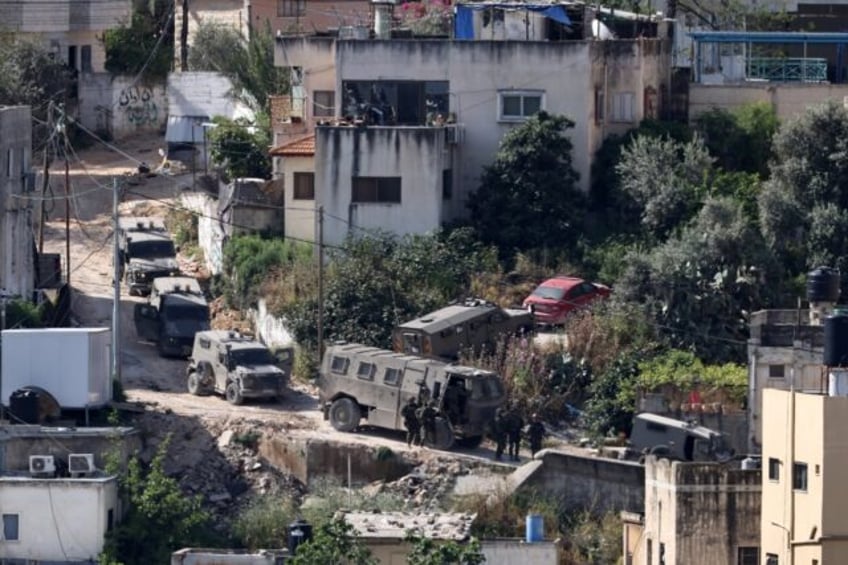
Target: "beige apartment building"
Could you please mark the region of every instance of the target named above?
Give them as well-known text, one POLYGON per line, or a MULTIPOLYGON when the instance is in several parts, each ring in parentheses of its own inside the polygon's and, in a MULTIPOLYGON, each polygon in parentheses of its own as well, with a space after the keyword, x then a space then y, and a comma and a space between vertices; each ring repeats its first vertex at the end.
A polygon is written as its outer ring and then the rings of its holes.
POLYGON ((766 565, 828 565, 848 562, 848 483, 844 480, 848 463, 848 397, 794 392, 767 388, 762 393, 763 417, 761 547, 762 562, 766 565))

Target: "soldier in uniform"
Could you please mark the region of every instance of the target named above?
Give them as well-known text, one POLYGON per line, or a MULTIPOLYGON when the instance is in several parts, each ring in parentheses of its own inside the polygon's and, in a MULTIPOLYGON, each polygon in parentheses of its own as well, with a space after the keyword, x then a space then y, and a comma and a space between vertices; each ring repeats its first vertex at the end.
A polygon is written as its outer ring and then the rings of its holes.
POLYGON ((431 446, 435 444, 436 440, 436 418, 438 412, 436 408, 435 401, 431 400, 420 409, 420 421, 423 427, 424 434, 423 441, 431 446))
POLYGON ((532 414, 530 424, 528 425, 527 434, 530 446, 531 456, 534 456, 536 452, 540 451, 542 447, 542 441, 546 432, 544 425, 539 418, 537 413, 532 414))
POLYGON ((421 444, 421 435, 420 433, 421 423, 418 417, 418 405, 415 397, 410 397, 402 410, 401 414, 404 420, 404 425, 407 431, 407 442, 408 446, 421 444))
POLYGON ((507 441, 507 420, 506 415, 502 409, 498 408, 496 412, 495 417, 490 424, 490 434, 496 443, 495 460, 501 460, 507 441))
POLYGON ((522 431, 524 427, 524 422, 516 406, 509 411, 507 419, 508 453, 511 460, 515 461, 519 461, 519 451, 522 431))

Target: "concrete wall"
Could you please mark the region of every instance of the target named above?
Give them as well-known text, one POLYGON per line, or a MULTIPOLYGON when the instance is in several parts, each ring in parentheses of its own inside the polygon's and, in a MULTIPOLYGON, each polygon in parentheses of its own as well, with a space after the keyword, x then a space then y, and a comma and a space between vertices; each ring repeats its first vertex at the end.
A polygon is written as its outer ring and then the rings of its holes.
POLYGON ((848 84, 745 83, 725 85, 708 85, 693 83, 689 85, 689 113, 690 121, 702 113, 714 108, 731 109, 751 102, 766 102, 772 105, 781 120, 785 120, 804 112, 808 107, 832 100, 841 104, 848 95, 848 84))
POLYGON ((442 173, 446 166, 444 129, 428 127, 318 127, 316 132, 315 171, 316 205, 324 205, 324 241, 331 245, 340 245, 350 234, 361 235, 361 230, 384 230, 399 234, 422 233, 439 228, 443 218, 442 173), (352 179, 354 177, 401 177, 401 203, 352 203, 352 179))
POLYGON ((293 199, 294 185, 294 172, 315 172, 314 156, 286 156, 273 159, 279 163, 279 173, 283 179, 284 186, 285 210, 284 226, 285 236, 308 241, 317 241, 316 200, 293 199))
POLYGON ((285 440, 274 438, 263 438, 259 447, 260 455, 281 471, 292 475, 308 486, 314 479, 325 477, 345 478, 345 483, 348 475, 348 463, 350 462, 352 482, 359 484, 380 480, 392 481, 405 475, 411 471, 414 466, 398 453, 392 453, 381 459, 378 455, 378 449, 358 444, 342 443, 324 440, 287 437, 285 440))
POLYGON ((28 106, 4 107, 0 105, 0 201, 3 211, 0 215, 0 289, 4 289, 9 294, 31 299, 35 283, 34 276, 35 269, 33 255, 33 201, 26 197, 24 175, 32 170, 32 124, 31 111, 28 106))
POLYGON ((141 132, 160 131, 164 128, 168 114, 168 102, 164 84, 147 84, 135 82, 135 77, 127 76, 112 76, 108 72, 80 75, 79 90, 78 119, 87 128, 118 139, 141 132))
POLYGON ((284 559, 285 550, 261 550, 251 553, 234 550, 214 549, 204 549, 186 548, 172 553, 170 565, 276 565, 284 559))
POLYGON ((759 547, 759 522, 761 497, 760 470, 748 471, 717 463, 687 463, 649 457, 645 467, 645 524, 639 553, 641 563, 647 563, 649 544, 657 557, 664 549, 665 563, 672 565, 685 565, 693 563, 709 563, 713 565, 736 565, 738 561, 738 547, 759 547))
POLYGON ((202 192, 181 193, 181 204, 186 208, 198 214, 198 232, 199 246, 203 251, 204 260, 207 268, 211 274, 220 274, 223 267, 223 248, 225 237, 224 227, 218 219, 218 199, 202 192))
MULTIPOLYGON (((646 100, 657 105, 662 98, 646 95, 650 89, 662 93, 667 75, 668 51, 660 40, 584 41, 563 42, 414 40, 406 41, 332 41, 316 38, 287 38, 277 42, 276 65, 304 67, 303 89, 308 97, 315 90, 335 89, 337 112, 340 116, 341 85, 344 80, 425 80, 450 82, 450 110, 464 127, 464 140, 455 150, 454 187, 455 196, 448 212, 454 216, 464 215, 466 195, 477 188, 482 167, 491 163, 501 139, 516 123, 499 120, 499 91, 531 90, 544 93, 544 109, 551 113, 564 114, 576 122, 569 134, 574 145, 573 166, 581 174, 580 186, 588 190, 591 159, 603 136, 624 131, 636 125, 645 114, 646 100), (608 117, 615 93, 633 93, 633 121, 626 123, 596 122, 595 110, 596 90, 606 91, 608 117)), ((307 103, 307 117, 312 115, 307 103)))
POLYGON ((265 299, 260 299, 256 310, 250 309, 250 315, 257 335, 269 348, 278 347, 288 347, 293 346, 295 342, 292 335, 286 326, 284 320, 271 315, 267 308, 267 304, 265 299))
MULTIPOLYGON (((485 557, 485 565, 557 565, 559 561, 559 548, 554 542, 543 542, 528 544, 520 540, 508 539, 497 539, 495 540, 481 540, 481 550, 485 557)), ((368 532, 359 532, 364 545, 371 551, 373 557, 379 565, 406 565, 411 546, 400 540, 368 539, 368 532)))
POLYGON ((210 72, 173 72, 168 75, 167 86, 167 109, 169 114, 175 116, 226 116, 231 118, 248 113, 246 107, 234 99, 230 94, 233 88, 232 84, 228 78, 218 73, 210 72))
POLYGON ((763 421, 761 417, 763 413, 763 393, 765 389, 775 389, 788 390, 792 387, 800 391, 819 391, 827 389, 827 376, 822 373, 822 349, 800 341, 791 347, 768 347, 757 344, 755 340, 749 340, 748 355, 749 390, 748 395, 748 427, 750 438, 748 447, 751 453, 759 453, 762 446, 763 421), (780 378, 769 377, 771 365, 784 365, 784 376, 780 378))
POLYGON ((6 30, 21 33, 40 33, 82 31, 88 30, 101 32, 110 29, 127 20, 130 16, 132 4, 130 0, 79 0, 67 3, 50 0, 27 0, 23 2, 12 2, 0 4, 0 20, 6 30))
POLYGON ((267 22, 273 32, 279 31, 284 34, 299 33, 311 33, 317 30, 324 30, 346 26, 363 25, 368 26, 370 22, 370 10, 369 3, 364 0, 311 0, 307 3, 305 12, 299 16, 281 17, 278 11, 278 2, 274 0, 251 0, 251 21, 255 27, 265 26, 267 22))
POLYGON ((626 510, 632 512, 643 512, 645 493, 645 471, 643 466, 634 462, 582 455, 551 449, 546 449, 536 455, 535 460, 523 466, 532 471, 528 472, 520 468, 509 478, 515 491, 531 491, 556 498, 569 507, 589 509, 597 512, 626 510))
POLYGON ((5 477, 0 480, 0 506, 3 514, 18 514, 19 541, 0 543, 0 559, 19 559, 64 563, 90 560, 95 563, 102 549, 110 510, 116 522, 119 514, 116 477, 93 479, 40 479, 5 477))
POLYGON ((4 428, 0 434, 0 473, 8 473, 29 472, 29 456, 34 455, 52 455, 55 459, 67 462, 69 454, 74 453, 78 454, 91 453, 95 455, 95 466, 101 470, 106 464, 106 455, 113 452, 117 442, 120 446, 121 461, 128 461, 132 455, 141 449, 141 435, 133 428, 82 428, 78 429, 17 425, 4 428))

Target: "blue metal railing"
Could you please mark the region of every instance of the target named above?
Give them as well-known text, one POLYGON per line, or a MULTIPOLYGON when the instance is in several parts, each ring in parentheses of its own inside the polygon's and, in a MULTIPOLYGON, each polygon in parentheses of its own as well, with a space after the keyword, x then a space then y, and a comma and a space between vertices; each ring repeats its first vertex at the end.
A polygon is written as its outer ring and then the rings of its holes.
POLYGON ((750 79, 757 79, 778 82, 821 82, 827 80, 827 60, 822 58, 775 58, 753 57, 748 59, 747 64, 748 71, 746 76, 750 79))

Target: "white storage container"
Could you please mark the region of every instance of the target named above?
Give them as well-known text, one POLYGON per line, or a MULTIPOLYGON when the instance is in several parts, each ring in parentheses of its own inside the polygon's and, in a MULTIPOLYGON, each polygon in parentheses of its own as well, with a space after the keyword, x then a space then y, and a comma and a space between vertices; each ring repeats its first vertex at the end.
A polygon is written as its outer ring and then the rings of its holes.
POLYGON ((58 402, 61 407, 74 409, 102 407, 112 400, 111 355, 111 331, 107 328, 49 328, 45 329, 19 329, 2 331, 2 372, 0 376, 0 397, 5 405, 9 404, 10 394, 26 386, 38 386, 50 393, 58 402))

